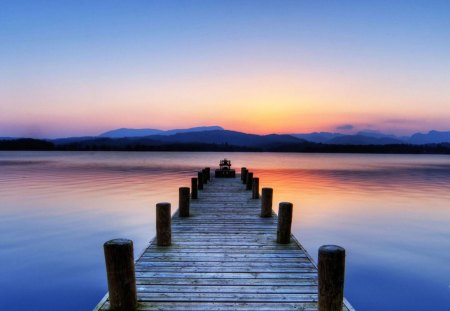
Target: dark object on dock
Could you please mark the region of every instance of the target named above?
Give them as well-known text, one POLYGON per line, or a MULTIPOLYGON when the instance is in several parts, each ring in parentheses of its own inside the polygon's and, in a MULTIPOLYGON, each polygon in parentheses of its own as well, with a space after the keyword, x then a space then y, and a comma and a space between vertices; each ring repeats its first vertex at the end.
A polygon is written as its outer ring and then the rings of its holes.
POLYGON ((220 168, 215 170, 215 177, 218 178, 235 178, 235 170, 233 169, 231 169, 231 161, 226 159, 220 161, 220 168))
POLYGON ((204 186, 205 185, 208 183, 207 170, 205 167, 201 172, 202 172, 203 182, 204 186))
POLYGON ((104 243, 104 250, 107 274, 110 306, 112 310, 134 310, 137 305, 137 296, 134 259, 133 250, 133 243, 131 240, 123 239, 114 239, 104 243))
POLYGON ((271 188, 262 188, 261 201, 261 212, 260 216, 263 217, 271 217, 272 215, 272 207, 273 193, 273 189, 271 188))
POLYGON ((190 196, 190 189, 187 187, 180 187, 179 190, 179 216, 182 217, 189 217, 190 199, 189 194, 190 196))
POLYGON ((259 179, 258 177, 254 177, 252 183, 252 199, 259 199, 259 179))
POLYGON ((247 172, 246 181, 246 190, 252 190, 253 178, 253 173, 251 172, 247 172))
POLYGON ((198 178, 197 176, 198 182, 198 190, 203 190, 203 172, 199 171, 201 172, 198 172, 198 178))
POLYGON ((277 242, 281 244, 286 244, 290 243, 291 230, 292 218, 293 204, 288 202, 283 202, 279 203, 278 221, 277 236, 277 242))
POLYGON ((248 172, 248 169, 244 167, 244 168, 241 169, 241 180, 243 184, 246 184, 246 180, 248 172))
POLYGON ((205 170, 206 170, 207 180, 210 181, 211 181, 210 168, 211 167, 206 167, 205 170))
POLYGON ((191 199, 197 199, 198 197, 198 183, 197 178, 191 178, 191 189, 192 187, 191 194, 191 199))
POLYGON ((156 216, 157 246, 171 246, 171 204, 165 202, 163 203, 156 203, 156 216))
POLYGON ((319 301, 319 311, 341 311, 343 307, 344 289, 345 258, 345 249, 339 246, 333 245, 324 245, 319 248, 318 265, 319 301))

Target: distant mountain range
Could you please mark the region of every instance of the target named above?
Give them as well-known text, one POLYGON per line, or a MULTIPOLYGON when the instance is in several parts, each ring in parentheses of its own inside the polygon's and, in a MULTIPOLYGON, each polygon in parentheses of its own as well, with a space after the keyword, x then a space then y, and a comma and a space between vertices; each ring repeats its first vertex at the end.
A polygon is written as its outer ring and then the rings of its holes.
POLYGON ((98 136, 73 137, 50 140, 57 144, 63 144, 94 140, 101 138, 120 139, 135 139, 140 138, 140 142, 146 142, 147 145, 152 140, 154 144, 163 143, 191 143, 224 144, 253 147, 269 144, 278 144, 308 142, 338 145, 377 145, 410 144, 418 145, 450 142, 450 131, 430 131, 426 134, 420 133, 416 133, 410 136, 397 136, 374 131, 361 131, 351 135, 328 132, 320 132, 293 134, 284 134, 258 135, 226 130, 219 126, 203 126, 184 129, 163 130, 155 129, 138 129, 122 128, 109 131, 103 133, 98 136))
POLYGON ((115 138, 136 137, 141 137, 155 135, 162 135, 166 136, 173 135, 181 133, 187 133, 209 131, 217 131, 224 130, 221 126, 203 126, 201 127, 197 127, 185 129, 162 130, 156 129, 134 129, 124 128, 108 131, 99 135, 101 137, 115 138))
POLYGON ((352 135, 347 135, 339 133, 321 132, 317 132, 306 134, 292 134, 292 136, 306 140, 311 142, 327 144, 358 145, 378 145, 401 144, 412 144, 417 145, 450 142, 450 131, 436 131, 432 130, 425 134, 421 133, 417 133, 410 136, 403 136, 401 137, 390 134, 386 134, 373 131, 362 131, 352 135))
MULTIPOLYGON (((52 142, 58 145, 66 145, 75 144, 79 146, 99 145, 123 148, 127 146, 163 146, 181 144, 223 145, 244 148, 263 148, 274 147, 285 144, 295 144, 304 143, 307 141, 288 135, 279 135, 275 134, 267 135, 262 135, 250 134, 234 131, 230 131, 222 129, 216 130, 212 126, 207 131, 199 131, 195 129, 179 130, 176 134, 168 135, 164 134, 158 135, 153 135, 139 136, 143 131, 133 132, 127 129, 126 133, 136 133, 138 136, 131 136, 114 138, 101 136, 95 137, 90 137, 68 138, 52 140, 52 142)), ((124 132, 120 130, 119 135, 124 132)))
MULTIPOLYGON (((219 126, 204 126, 185 129, 162 130, 156 129, 136 129, 124 128, 108 131, 97 136, 72 137, 46 140, 58 146, 65 145, 77 145, 81 147, 96 145, 108 146, 112 148, 130 146, 156 146, 180 144, 201 144, 234 146, 244 148, 257 148, 268 149, 282 146, 312 143, 328 145, 351 146, 363 146, 404 145, 420 145, 446 143, 450 143, 450 131, 431 131, 427 133, 417 133, 410 136, 397 136, 374 131, 363 131, 350 135, 328 132, 316 132, 312 133, 259 135, 226 130, 219 126)), ((0 140, 6 141, 18 138, 1 137, 0 140)))
POLYGON ((185 129, 180 129, 165 131, 154 129, 119 129, 107 132, 98 136, 72 137, 49 140, 42 140, 26 138, 0 138, 0 150, 58 150, 91 151, 227 151, 308 152, 343 153, 381 153, 450 154, 450 132, 431 131, 426 134, 418 133, 408 137, 401 137, 377 132, 365 131, 350 135, 326 132, 303 134, 281 134, 259 135, 227 130, 216 126, 185 129))
MULTIPOLYGON (((410 136, 404 136, 400 137, 375 131, 361 131, 355 134, 349 135, 339 133, 323 132, 317 132, 305 134, 265 135, 248 134, 234 131, 229 131, 219 126, 204 126, 185 129, 162 130, 156 129, 132 129, 124 128, 112 130, 101 134, 97 137, 108 138, 131 138, 142 137, 163 142, 180 143, 212 143, 221 144, 226 143, 241 146, 245 145, 250 146, 260 145, 266 142, 275 143, 281 143, 307 141, 317 143, 347 145, 377 145, 400 144, 424 144, 450 142, 450 131, 431 131, 425 134, 417 133, 410 136), (292 140, 293 136, 300 140, 292 140)), ((92 139, 94 137, 79 137, 78 140, 92 139)), ((73 140, 74 138, 63 139, 66 140, 73 140)))

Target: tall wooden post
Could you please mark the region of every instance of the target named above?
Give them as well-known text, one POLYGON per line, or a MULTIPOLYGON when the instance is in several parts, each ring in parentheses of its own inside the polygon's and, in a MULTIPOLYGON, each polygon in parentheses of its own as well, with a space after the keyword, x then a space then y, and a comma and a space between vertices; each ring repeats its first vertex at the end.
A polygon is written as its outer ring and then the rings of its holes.
POLYGON ((288 202, 281 202, 279 205, 278 219, 277 238, 277 242, 281 244, 286 244, 290 243, 291 229, 292 218, 293 204, 288 202))
POLYGON ((271 188, 262 188, 261 208, 261 217, 271 217, 272 215, 272 207, 273 193, 273 189, 271 188))
POLYGON ((203 172, 198 172, 198 190, 203 190, 203 172))
POLYGON ((189 217, 190 201, 190 188, 188 187, 180 187, 179 190, 179 216, 182 217, 189 217))
POLYGON ((252 183, 252 199, 258 199, 259 197, 259 178, 255 177, 254 176, 252 183))
POLYGON ((246 186, 246 190, 252 190, 253 174, 252 172, 248 172, 247 175, 246 186))
POLYGON ((171 204, 164 202, 162 203, 156 203, 156 216, 157 246, 171 246, 171 204))
POLYGON ((344 289, 345 259, 345 249, 339 246, 333 245, 324 245, 319 248, 318 264, 319 302, 318 311, 341 311, 343 307, 344 289))
POLYGON ((197 182, 198 184, 197 178, 191 178, 191 198, 193 199, 197 199, 198 197, 198 186, 197 182))
POLYGON ((134 261, 133 248, 133 243, 131 240, 123 239, 114 239, 104 243, 104 252, 106 265, 110 306, 111 310, 126 311, 135 309, 137 305, 137 296, 134 261))
POLYGON ((244 167, 242 178, 242 183, 245 184, 246 184, 247 180, 247 178, 248 170, 245 168, 244 167))
POLYGON ((244 172, 246 169, 247 168, 243 167, 241 169, 241 174, 240 178, 241 176, 241 180, 243 183, 245 179, 244 178, 244 172))

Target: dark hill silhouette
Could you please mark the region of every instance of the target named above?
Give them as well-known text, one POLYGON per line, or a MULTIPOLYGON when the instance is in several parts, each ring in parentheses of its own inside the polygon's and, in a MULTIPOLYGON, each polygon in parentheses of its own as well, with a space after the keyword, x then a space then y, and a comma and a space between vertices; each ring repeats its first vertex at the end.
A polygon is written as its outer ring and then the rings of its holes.
POLYGON ((412 144, 426 144, 435 143, 450 142, 450 131, 436 131, 432 130, 425 134, 419 133, 417 133, 413 135, 409 138, 408 142, 412 144))
POLYGON ((57 144, 44 140, 28 139, 0 140, 0 150, 48 150, 101 151, 228 151, 257 151, 280 152, 304 152, 313 153, 317 152, 330 153, 380 153, 421 154, 450 154, 450 143, 430 144, 421 145, 403 144, 377 145, 354 145, 324 144, 308 142, 293 138, 286 137, 286 135, 271 135, 261 136, 228 131, 220 143, 197 142, 209 140, 202 135, 198 135, 195 139, 190 138, 185 140, 185 135, 179 134, 177 138, 178 142, 170 141, 160 141, 148 138, 121 138, 117 139, 105 138, 97 138, 89 140, 75 141, 69 143, 57 144), (252 136, 258 136, 256 139, 252 136))
POLYGON ((290 135, 279 135, 275 134, 267 135, 262 135, 248 134, 234 131, 222 130, 217 130, 215 131, 208 131, 185 133, 180 133, 168 136, 157 135, 147 136, 146 138, 156 141, 167 143, 195 143, 218 144, 225 144, 237 146, 258 147, 262 146, 286 143, 299 143, 304 142, 304 140, 296 138, 290 135))
POLYGON ((21 138, 19 139, 0 139, 0 150, 18 150, 43 151, 54 150, 54 144, 50 142, 43 140, 28 138, 21 138))
POLYGON ((106 132, 99 135, 101 137, 115 138, 134 137, 142 137, 154 135, 173 135, 179 133, 201 132, 206 131, 212 131, 223 130, 223 128, 219 126, 203 126, 201 127, 196 127, 185 129, 175 129, 164 131, 166 130, 152 129, 133 129, 125 128, 117 129, 106 132))
POLYGON ((342 136, 344 135, 339 133, 321 132, 312 132, 314 133, 302 134, 292 134, 292 136, 312 142, 319 143, 325 143, 330 140, 336 137, 342 136))
POLYGON ((399 144, 404 144, 404 142, 400 140, 395 138, 385 137, 374 137, 359 135, 344 135, 342 136, 336 137, 327 141, 326 143, 329 144, 352 145, 378 145, 399 144))

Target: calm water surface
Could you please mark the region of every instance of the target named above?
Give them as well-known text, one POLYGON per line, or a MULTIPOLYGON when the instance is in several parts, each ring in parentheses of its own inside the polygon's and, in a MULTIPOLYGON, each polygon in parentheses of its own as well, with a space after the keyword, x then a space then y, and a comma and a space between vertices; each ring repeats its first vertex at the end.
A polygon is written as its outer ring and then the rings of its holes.
POLYGON ((69 152, 0 152, 0 310, 91 310, 107 291, 102 245, 107 240, 120 237, 134 239, 136 254, 140 252, 155 233, 154 205, 160 201, 177 202, 178 186, 188 186, 197 169, 207 166, 215 167, 221 158, 230 158, 236 168, 247 166, 259 177, 262 186, 274 187, 274 202, 292 201, 295 209, 293 231, 310 253, 316 258, 319 245, 332 243, 342 245, 347 249, 346 296, 357 310, 450 310, 450 156, 395 155, 348 155, 248 153, 157 153, 97 152, 93 153, 69 152))

